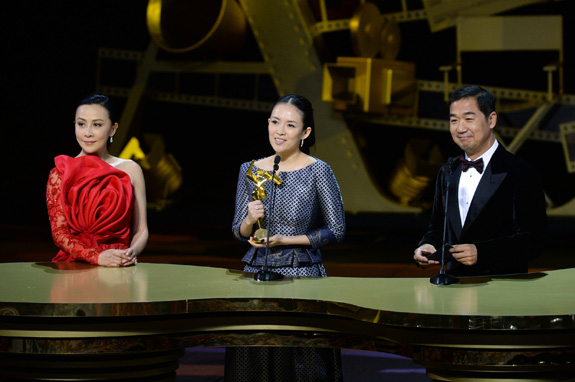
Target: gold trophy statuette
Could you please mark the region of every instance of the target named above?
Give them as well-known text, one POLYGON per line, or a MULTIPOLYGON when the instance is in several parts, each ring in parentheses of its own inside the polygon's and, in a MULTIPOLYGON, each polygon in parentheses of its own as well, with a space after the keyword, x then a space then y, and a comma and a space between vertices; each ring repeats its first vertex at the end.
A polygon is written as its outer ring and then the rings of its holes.
MULTIPOLYGON (((252 193, 252 200, 262 200, 267 198, 266 190, 263 186, 267 181, 272 180, 272 173, 261 170, 257 170, 255 174, 252 173, 252 170, 255 160, 252 160, 249 167, 247 172, 246 177, 252 181, 255 185, 254 191, 252 193)), ((259 228, 255 232, 253 236, 255 242, 259 243, 263 243, 268 234, 267 229, 262 228, 261 221, 259 218, 257 222, 259 228)), ((276 173, 273 178, 273 180, 277 185, 281 185, 282 182, 276 173)))

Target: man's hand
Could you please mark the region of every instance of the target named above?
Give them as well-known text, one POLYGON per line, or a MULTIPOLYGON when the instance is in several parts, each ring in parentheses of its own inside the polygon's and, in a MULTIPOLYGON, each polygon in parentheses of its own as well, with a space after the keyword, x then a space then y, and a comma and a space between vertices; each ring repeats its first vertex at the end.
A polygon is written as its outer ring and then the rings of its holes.
POLYGON ((418 266, 425 268, 426 267, 440 264, 439 261, 430 260, 425 256, 436 252, 435 246, 428 244, 423 244, 414 251, 414 259, 418 266))
POLYGON ((455 259, 459 262, 464 265, 471 266, 477 264, 477 247, 473 244, 458 244, 451 247, 450 251, 455 259))

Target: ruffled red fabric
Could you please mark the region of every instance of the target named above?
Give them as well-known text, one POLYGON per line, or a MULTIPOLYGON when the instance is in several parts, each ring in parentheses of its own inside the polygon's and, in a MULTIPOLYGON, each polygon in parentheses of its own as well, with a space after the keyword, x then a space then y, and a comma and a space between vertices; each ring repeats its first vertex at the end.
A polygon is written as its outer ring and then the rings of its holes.
POLYGON ((74 158, 62 155, 55 158, 56 167, 51 171, 48 183, 46 196, 53 237, 56 244, 61 250, 52 261, 86 261, 93 264, 97 264, 99 254, 109 248, 124 249, 129 248, 133 205, 133 188, 128 174, 111 166, 97 157, 85 156, 74 158))

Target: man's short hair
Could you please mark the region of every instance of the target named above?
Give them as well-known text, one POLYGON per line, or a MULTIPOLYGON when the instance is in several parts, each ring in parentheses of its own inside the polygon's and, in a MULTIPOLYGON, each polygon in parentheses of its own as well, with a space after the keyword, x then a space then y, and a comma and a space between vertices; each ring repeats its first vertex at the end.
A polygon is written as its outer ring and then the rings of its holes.
POLYGON ((484 115, 486 119, 488 118, 491 113, 495 111, 495 99, 491 92, 479 86, 475 85, 467 85, 459 88, 450 96, 449 103, 449 108, 453 102, 466 98, 472 97, 475 98, 479 109, 484 115))

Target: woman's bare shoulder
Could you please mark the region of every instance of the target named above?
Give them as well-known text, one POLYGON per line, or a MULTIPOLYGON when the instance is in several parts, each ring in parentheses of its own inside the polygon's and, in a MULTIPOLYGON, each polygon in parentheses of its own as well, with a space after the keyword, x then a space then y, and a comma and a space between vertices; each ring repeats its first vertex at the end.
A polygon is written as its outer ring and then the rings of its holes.
POLYGON ((133 181, 142 177, 143 175, 142 169, 138 163, 130 159, 114 158, 114 161, 110 164, 114 167, 127 173, 133 181))

